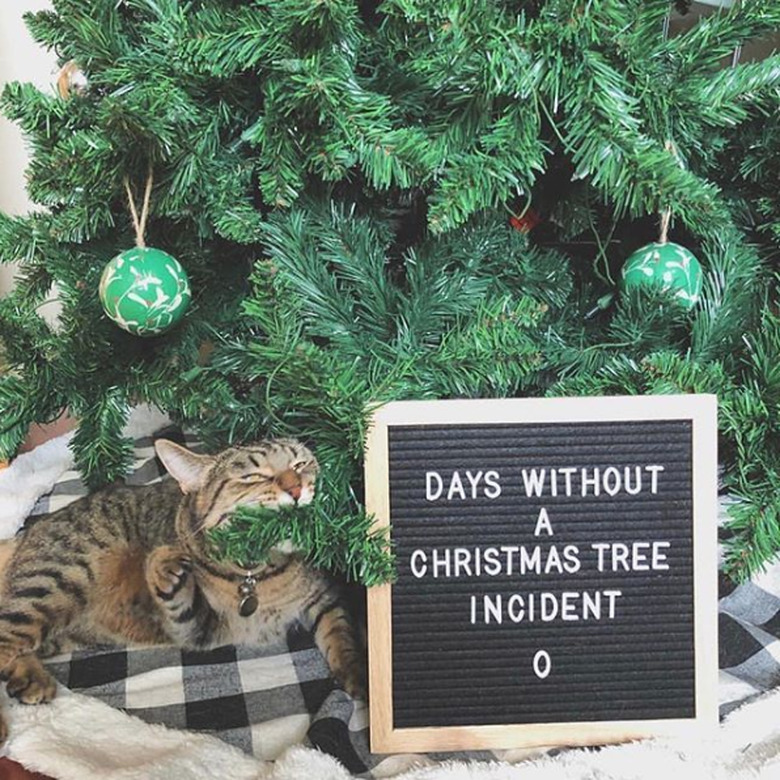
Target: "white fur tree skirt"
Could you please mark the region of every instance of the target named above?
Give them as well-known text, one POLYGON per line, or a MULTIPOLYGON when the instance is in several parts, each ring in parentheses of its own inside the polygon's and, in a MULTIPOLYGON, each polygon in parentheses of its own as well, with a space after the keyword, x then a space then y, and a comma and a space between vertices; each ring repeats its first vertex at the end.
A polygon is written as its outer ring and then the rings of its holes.
MULTIPOLYGON (((201 780, 208 777, 223 780, 348 780, 352 776, 332 757, 304 747, 292 747, 274 763, 258 761, 212 737, 151 725, 111 708, 97 700, 61 689, 59 697, 50 705, 26 706, 11 702, 8 707, 12 737, 3 752, 25 766, 63 780, 201 780)), ((738 710, 708 736, 643 741, 595 750, 574 750, 513 765, 504 763, 452 762, 409 769, 397 777, 404 780, 553 780, 577 778, 583 780, 664 780, 698 778, 713 780, 777 780, 780 776, 780 691, 774 691, 738 710)))

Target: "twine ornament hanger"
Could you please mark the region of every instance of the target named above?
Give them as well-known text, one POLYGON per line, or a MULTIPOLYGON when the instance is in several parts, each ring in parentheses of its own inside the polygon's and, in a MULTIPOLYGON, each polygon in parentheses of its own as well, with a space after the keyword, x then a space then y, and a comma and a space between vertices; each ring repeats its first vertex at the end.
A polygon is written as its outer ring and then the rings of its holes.
MULTIPOLYGON (((152 164, 149 160, 142 202, 140 198, 140 187, 132 188, 130 173, 121 177, 135 234, 135 245, 120 252, 105 265, 97 293, 105 313, 120 328, 136 336, 157 336, 167 331, 180 321, 186 311, 192 296, 186 271, 175 257, 162 249, 147 246, 145 238, 150 212, 151 197, 154 181, 152 164)), ((124 242, 130 243, 125 235, 124 242)))
POLYGON ((668 244, 668 234, 671 218, 671 208, 667 208, 661 215, 660 225, 659 244, 668 244))
POLYGON ((146 225, 148 220, 151 194, 154 179, 152 167, 150 163, 147 177, 140 216, 136 204, 130 184, 129 177, 125 174, 123 181, 136 235, 136 246, 142 248, 146 247, 145 238, 146 225))
MULTIPOLYGON (((668 234, 671 218, 671 208, 669 207, 661 213, 659 243, 662 244, 668 244, 668 234)), ((662 32, 662 37, 663 43, 667 41, 669 37, 671 21, 672 8, 670 6, 663 21, 662 32)), ((665 143, 664 147, 668 152, 672 153, 680 166, 684 168, 684 166, 671 139, 668 139, 665 143)))

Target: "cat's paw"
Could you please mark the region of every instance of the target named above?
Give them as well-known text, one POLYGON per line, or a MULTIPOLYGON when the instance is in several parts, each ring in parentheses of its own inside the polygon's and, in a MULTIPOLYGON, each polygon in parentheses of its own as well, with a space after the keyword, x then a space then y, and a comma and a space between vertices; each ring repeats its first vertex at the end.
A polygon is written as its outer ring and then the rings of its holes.
POLYGON ((48 702, 56 697, 56 681, 52 676, 42 665, 36 656, 20 656, 14 663, 7 675, 7 682, 6 686, 8 694, 25 704, 38 704, 48 702))
POLYGON ((152 591, 160 598, 166 601, 171 599, 184 588, 190 578, 192 567, 192 559, 178 548, 166 546, 155 549, 148 558, 146 570, 147 580, 152 591))

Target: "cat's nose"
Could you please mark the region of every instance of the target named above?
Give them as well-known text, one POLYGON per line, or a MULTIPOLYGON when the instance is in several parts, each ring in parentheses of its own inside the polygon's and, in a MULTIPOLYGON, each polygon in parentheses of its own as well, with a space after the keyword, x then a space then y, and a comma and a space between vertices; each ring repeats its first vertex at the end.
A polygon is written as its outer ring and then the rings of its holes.
POLYGON ((277 480, 278 486, 292 497, 297 502, 301 495, 301 482, 300 477, 293 469, 289 469, 278 475, 277 480))

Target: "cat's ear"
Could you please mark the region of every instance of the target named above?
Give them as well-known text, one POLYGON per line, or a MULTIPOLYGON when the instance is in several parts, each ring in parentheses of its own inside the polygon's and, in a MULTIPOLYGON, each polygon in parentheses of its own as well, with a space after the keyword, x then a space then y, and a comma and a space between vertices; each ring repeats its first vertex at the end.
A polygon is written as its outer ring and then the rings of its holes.
POLYGON ((205 455, 198 455, 169 440, 163 439, 157 439, 154 445, 158 456, 172 477, 176 479, 184 493, 188 493, 198 489, 203 483, 206 473, 213 462, 213 458, 205 455))

